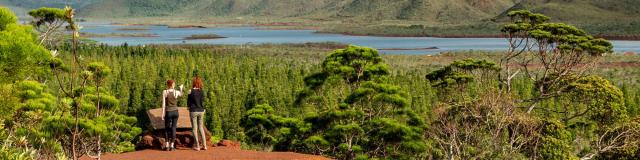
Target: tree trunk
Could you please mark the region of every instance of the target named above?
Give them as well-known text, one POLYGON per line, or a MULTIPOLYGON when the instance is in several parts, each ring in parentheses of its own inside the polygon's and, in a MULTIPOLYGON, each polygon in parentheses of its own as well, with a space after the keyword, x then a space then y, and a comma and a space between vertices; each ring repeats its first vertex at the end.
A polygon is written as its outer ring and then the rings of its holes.
MULTIPOLYGON (((96 84, 97 99, 96 110, 96 120, 100 115, 100 105, 101 99, 100 95, 98 79, 95 80, 97 81, 96 84)), ((101 158, 101 135, 98 135, 97 140, 97 157, 96 159, 100 160, 101 158)))
POLYGON ((79 107, 77 103, 74 103, 74 120, 75 118, 74 127, 74 132, 72 134, 72 155, 74 160, 76 160, 78 159, 76 145, 77 141, 78 125, 78 107, 79 107))

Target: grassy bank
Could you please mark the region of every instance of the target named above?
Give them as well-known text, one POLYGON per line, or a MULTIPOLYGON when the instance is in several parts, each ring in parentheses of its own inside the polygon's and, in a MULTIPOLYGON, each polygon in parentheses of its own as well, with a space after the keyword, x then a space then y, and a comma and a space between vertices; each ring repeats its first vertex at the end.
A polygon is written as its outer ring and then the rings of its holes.
POLYGON ((208 39, 215 39, 226 38, 226 37, 215 34, 196 34, 183 38, 186 40, 191 40, 208 39))

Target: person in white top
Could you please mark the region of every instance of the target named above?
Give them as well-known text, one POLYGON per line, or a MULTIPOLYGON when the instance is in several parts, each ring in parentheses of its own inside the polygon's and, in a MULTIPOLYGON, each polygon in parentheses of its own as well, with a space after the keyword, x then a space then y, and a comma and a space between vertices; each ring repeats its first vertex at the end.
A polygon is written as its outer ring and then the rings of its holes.
POLYGON ((165 147, 167 151, 171 150, 175 150, 176 131, 179 115, 177 102, 178 97, 182 96, 183 85, 180 86, 180 91, 175 90, 175 82, 172 80, 168 80, 167 85, 168 89, 163 91, 162 98, 162 119, 165 123, 165 128, 167 139, 165 147))

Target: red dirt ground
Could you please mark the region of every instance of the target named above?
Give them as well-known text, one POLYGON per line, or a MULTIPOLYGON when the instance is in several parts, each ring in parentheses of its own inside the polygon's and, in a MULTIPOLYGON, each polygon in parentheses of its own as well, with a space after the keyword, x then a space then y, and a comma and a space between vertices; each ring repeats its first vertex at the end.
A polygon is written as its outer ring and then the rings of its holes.
MULTIPOLYGON (((102 160, 328 160, 329 158, 318 156, 302 154, 290 152, 266 152, 242 150, 236 150, 226 147, 212 147, 205 151, 197 151, 186 148, 179 148, 175 151, 149 150, 144 150, 120 154, 107 154, 102 156, 102 160)), ((80 160, 92 160, 88 157, 84 157, 80 160)))

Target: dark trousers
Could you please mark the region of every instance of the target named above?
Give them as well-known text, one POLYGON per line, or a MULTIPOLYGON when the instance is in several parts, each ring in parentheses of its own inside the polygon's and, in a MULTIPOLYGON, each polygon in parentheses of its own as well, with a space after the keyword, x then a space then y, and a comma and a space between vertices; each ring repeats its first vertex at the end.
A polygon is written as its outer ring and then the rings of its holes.
POLYGON ((175 142, 176 138, 176 129, 179 116, 179 115, 178 111, 170 111, 166 112, 164 120, 165 120, 165 130, 167 135, 168 141, 166 142, 171 142, 171 143, 175 142))

